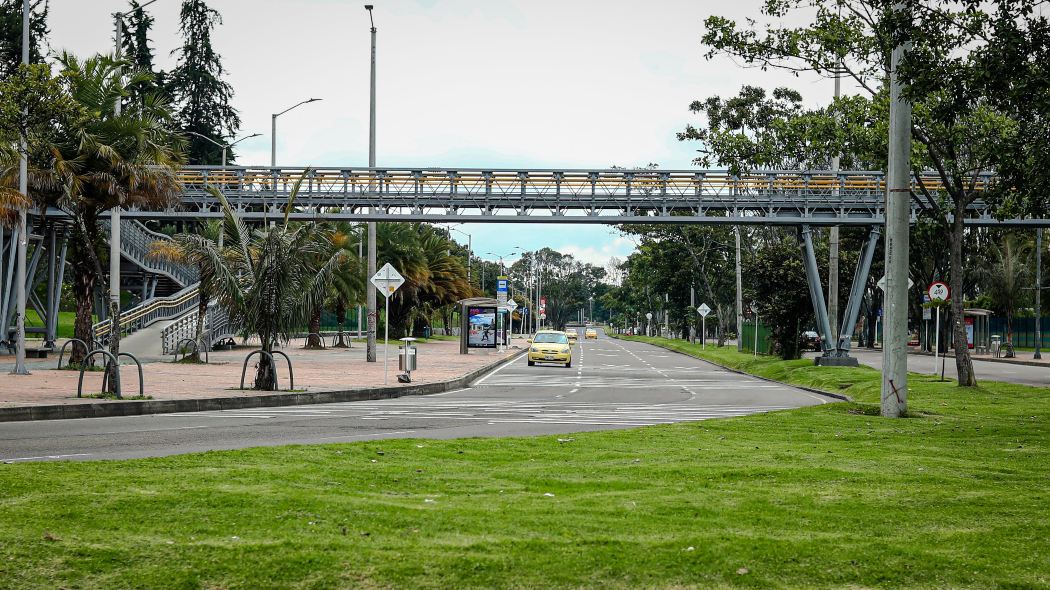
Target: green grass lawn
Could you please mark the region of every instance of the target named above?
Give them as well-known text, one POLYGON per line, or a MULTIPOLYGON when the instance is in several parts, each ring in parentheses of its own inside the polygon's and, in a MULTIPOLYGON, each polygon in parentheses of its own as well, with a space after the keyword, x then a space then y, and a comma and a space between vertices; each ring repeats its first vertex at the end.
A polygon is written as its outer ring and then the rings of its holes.
POLYGON ((746 417, 597 433, 505 439, 402 440, 214 452, 148 460, 0 465, 0 588, 479 588, 1050 588, 1050 390, 990 382, 970 390, 916 376, 910 381, 913 418, 892 420, 875 416, 879 375, 872 369, 817 368, 807 361, 784 362, 708 348, 720 361, 799 383, 846 391, 858 401, 746 417))
MULTIPOLYGON (((74 328, 75 312, 71 311, 64 312, 60 311, 55 335, 59 338, 72 338, 74 334, 74 328)), ((42 327, 43 323, 35 309, 29 308, 26 311, 26 327, 42 327)), ((33 337, 38 335, 29 335, 33 337)))

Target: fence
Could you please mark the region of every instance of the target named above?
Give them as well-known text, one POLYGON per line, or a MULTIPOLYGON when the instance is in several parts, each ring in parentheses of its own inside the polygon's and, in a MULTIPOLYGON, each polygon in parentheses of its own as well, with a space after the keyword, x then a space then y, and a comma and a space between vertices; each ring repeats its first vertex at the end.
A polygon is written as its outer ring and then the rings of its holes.
MULTIPOLYGON (((755 339, 756 333, 754 321, 744 320, 743 325, 743 332, 740 336, 743 351, 750 352, 755 352, 755 339)), ((767 326, 759 322, 757 331, 758 337, 758 352, 761 354, 770 354, 770 332, 767 326)))
MULTIPOLYGON (((1035 317, 1015 317, 1013 321, 1013 346, 1018 347, 1035 347, 1035 317)), ((1007 330, 1005 317, 997 317, 993 316, 990 320, 990 330, 992 335, 1000 335, 1005 344, 1007 330)), ((1050 348, 1050 318, 1043 317, 1041 321, 1042 341, 1041 348, 1050 348)))

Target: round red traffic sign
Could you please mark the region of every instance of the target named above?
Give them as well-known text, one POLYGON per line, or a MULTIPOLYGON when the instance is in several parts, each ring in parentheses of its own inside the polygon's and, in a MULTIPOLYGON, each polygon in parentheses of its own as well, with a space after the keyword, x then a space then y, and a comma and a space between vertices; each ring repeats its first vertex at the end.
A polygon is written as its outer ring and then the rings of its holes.
POLYGON ((932 300, 937 301, 944 301, 950 299, 950 288, 945 282, 935 281, 928 286, 927 292, 932 300))

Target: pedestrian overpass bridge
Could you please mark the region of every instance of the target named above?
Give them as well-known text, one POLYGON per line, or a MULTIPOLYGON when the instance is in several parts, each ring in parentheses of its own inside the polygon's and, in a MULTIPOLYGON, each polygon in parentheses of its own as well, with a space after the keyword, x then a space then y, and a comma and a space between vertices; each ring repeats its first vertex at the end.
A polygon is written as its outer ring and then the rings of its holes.
MULTIPOLYGON (((797 226, 819 328, 827 350, 848 351, 850 327, 855 321, 884 215, 886 175, 878 171, 756 171, 736 176, 722 170, 574 169, 358 168, 187 166, 176 173, 184 192, 176 205, 162 209, 125 209, 121 232, 122 284, 141 291, 140 304, 121 312, 121 329, 135 330, 161 320, 174 320, 168 340, 193 329, 182 319, 197 307, 195 271, 151 258, 147 252, 151 241, 168 238, 148 231, 140 222, 148 220, 191 220, 223 216, 219 193, 245 218, 259 222, 284 217, 292 193, 297 194, 288 216, 295 220, 416 221, 437 223, 492 222, 545 223, 689 223, 797 226), (833 343, 814 254, 810 226, 870 226, 869 237, 863 247, 840 334, 846 334, 845 342, 833 343)), ((54 342, 69 224, 63 211, 49 210, 44 220, 34 216, 27 284, 31 305, 43 320, 44 342, 54 342), (46 286, 43 302, 36 295, 36 285, 46 286)), ((0 343, 7 339, 14 311, 12 282, 16 233, 0 231, 0 343)), ((967 225, 1049 226, 1050 218, 995 220, 983 199, 968 206, 967 225)), ((944 187, 935 173, 912 177, 911 219, 917 220, 922 209, 935 207, 919 189, 920 183, 936 196, 944 187)), ((982 174, 973 181, 978 192, 992 190, 996 177, 982 174)), ((209 330, 237 325, 231 318, 209 319, 209 330)), ((94 334, 104 339, 108 327, 101 321, 94 334)), ((100 296, 99 311, 104 318, 105 307, 100 296)))
MULTIPOLYGON (((721 170, 530 169, 239 167, 187 166, 177 174, 184 191, 179 207, 165 210, 127 210, 128 217, 152 219, 180 219, 222 216, 220 204, 214 193, 218 190, 246 219, 265 219, 283 216, 291 193, 299 186, 290 218, 389 221, 568 223, 694 223, 782 225, 874 225, 884 223, 885 173, 877 171, 757 171, 737 176, 721 170)), ((970 205, 967 223, 979 225, 1039 225, 1045 221, 1022 219, 1000 221, 993 218, 982 200, 970 205)), ((940 178, 930 172, 914 179, 935 193, 943 189, 940 178)), ((913 220, 924 207, 933 207, 915 186, 911 203, 913 220)), ((983 175, 976 179, 975 190, 986 191, 994 185, 995 176, 983 175)))

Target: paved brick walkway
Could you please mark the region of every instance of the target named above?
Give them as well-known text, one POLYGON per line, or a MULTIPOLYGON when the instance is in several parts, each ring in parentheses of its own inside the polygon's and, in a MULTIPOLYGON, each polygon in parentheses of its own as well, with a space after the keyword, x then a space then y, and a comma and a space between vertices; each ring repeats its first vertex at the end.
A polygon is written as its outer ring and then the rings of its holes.
MULTIPOLYGON (((238 390, 243 360, 253 348, 244 347, 233 350, 212 352, 209 365, 179 364, 161 361, 143 363, 146 395, 158 400, 247 396, 261 393, 248 389, 238 390)), ((282 349, 292 359, 296 389, 312 392, 369 388, 384 385, 383 343, 379 343, 377 363, 365 363, 365 345, 356 343, 353 349, 303 350, 303 339, 297 339, 282 349)), ((104 400, 76 397, 78 371, 56 370, 57 357, 29 363, 32 376, 10 375, 12 357, 6 356, 0 364, 0 407, 87 403, 108 403, 104 400)), ((418 345, 418 369, 412 373, 413 383, 427 383, 454 379, 512 354, 516 348, 504 353, 474 350, 467 355, 459 355, 459 343, 452 341, 434 341, 418 345)), ((121 364, 122 389, 125 397, 137 395, 138 379, 136 366, 121 364)), ((89 372, 85 374, 84 393, 88 394, 100 391, 102 372, 89 372)), ((398 370, 397 345, 390 343, 389 385, 396 386, 398 370)), ((283 359, 277 355, 279 387, 284 391, 289 388, 288 372, 283 359)), ((249 363, 244 382, 250 388, 258 355, 249 363)))

